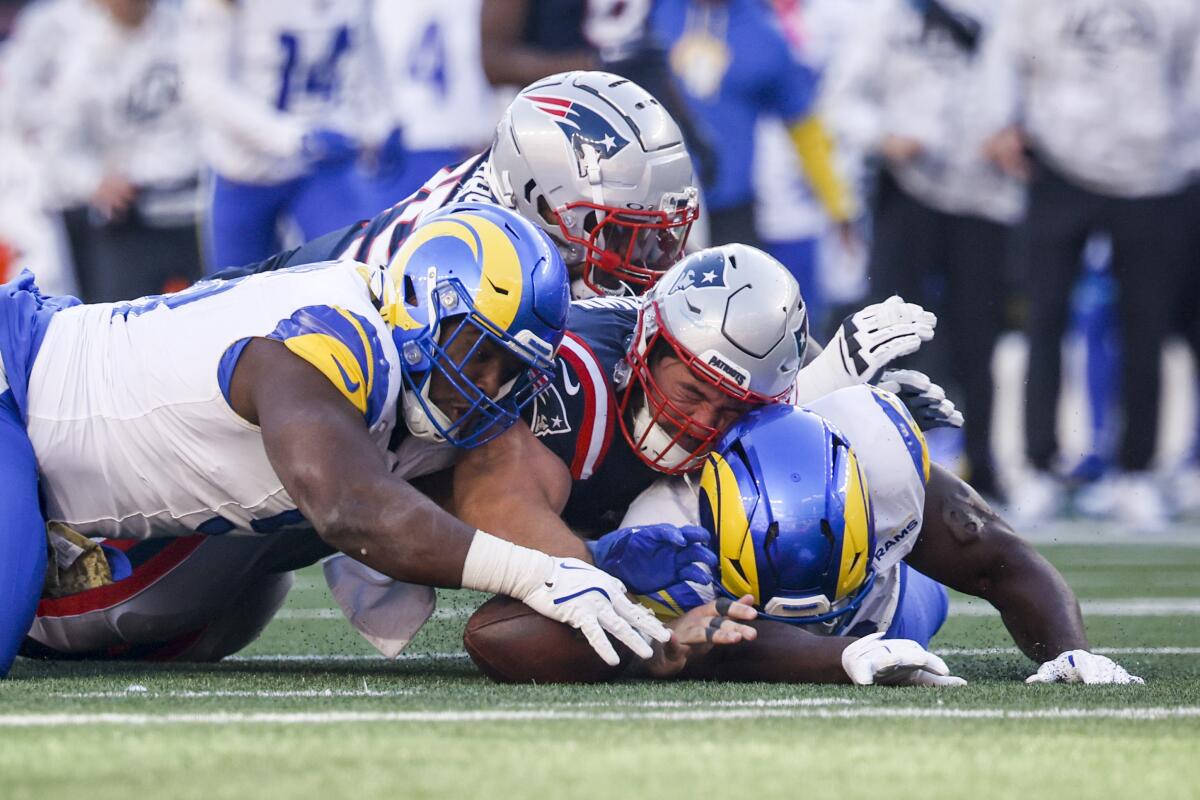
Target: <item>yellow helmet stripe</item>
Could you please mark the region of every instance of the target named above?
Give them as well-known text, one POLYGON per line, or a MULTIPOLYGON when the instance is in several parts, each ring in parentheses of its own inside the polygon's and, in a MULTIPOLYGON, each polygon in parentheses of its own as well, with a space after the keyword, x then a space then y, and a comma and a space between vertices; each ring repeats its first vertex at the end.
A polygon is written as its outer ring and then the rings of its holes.
POLYGON ((719 553, 721 581, 725 588, 736 596, 752 594, 757 602, 761 602, 760 589, 753 538, 750 534, 750 522, 747 516, 737 479, 728 463, 718 453, 712 453, 706 461, 700 482, 701 495, 708 504, 719 538, 719 553))
POLYGON ((653 612, 658 619, 665 622, 683 615, 684 611, 672 597, 665 591, 660 591, 650 595, 637 595, 636 600, 653 612))
MULTIPOLYGON (((493 324, 498 332, 507 331, 519 311, 523 289, 522 265, 515 247, 505 230, 493 222, 476 214, 462 213, 443 219, 434 220, 417 227, 405 241, 389 268, 398 287, 402 285, 400 275, 412 256, 429 241, 442 237, 451 237, 465 243, 480 269, 481 279, 474 301, 477 310, 493 324)), ((399 308, 389 309, 395 318, 388 320, 390 324, 408 329, 406 314, 399 308)), ((447 265, 434 264, 441 278, 448 274, 447 265)))
POLYGON ((835 601, 841 600, 859 588, 865 579, 868 565, 871 560, 869 530, 871 516, 869 495, 865 477, 860 470, 856 456, 852 449, 847 449, 847 459, 843 540, 835 601))
POLYGON ((501 332, 507 331, 519 311, 523 288, 523 276, 520 258, 511 240, 502 228, 491 221, 473 214, 457 214, 453 219, 471 227, 482 243, 481 282, 475 300, 476 309, 501 332))

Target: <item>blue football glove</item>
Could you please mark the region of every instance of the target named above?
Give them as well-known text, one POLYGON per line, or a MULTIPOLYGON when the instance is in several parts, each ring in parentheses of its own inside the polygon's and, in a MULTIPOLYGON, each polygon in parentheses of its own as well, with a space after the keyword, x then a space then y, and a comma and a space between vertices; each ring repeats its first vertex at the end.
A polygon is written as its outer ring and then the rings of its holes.
POLYGON ((332 166, 356 160, 360 148, 355 140, 337 131, 326 129, 317 129, 305 134, 302 141, 302 154, 311 166, 319 167, 332 166))
POLYGON ((596 566, 623 581, 629 590, 637 594, 651 594, 667 587, 689 581, 706 584, 712 582, 710 568, 716 568, 718 557, 709 549, 710 535, 705 529, 695 526, 676 527, 667 523, 618 529, 588 544, 596 566))
POLYGON ((398 177, 404 170, 407 152, 404 142, 403 133, 399 127, 390 132, 375 154, 375 177, 383 179, 390 179, 398 177))

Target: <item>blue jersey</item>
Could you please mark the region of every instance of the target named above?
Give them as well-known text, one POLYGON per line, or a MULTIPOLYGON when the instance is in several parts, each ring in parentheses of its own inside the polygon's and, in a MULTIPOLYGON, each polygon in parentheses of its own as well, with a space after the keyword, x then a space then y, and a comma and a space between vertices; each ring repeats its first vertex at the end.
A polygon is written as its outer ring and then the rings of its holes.
POLYGON ((636 455, 619 428, 614 371, 625 355, 626 343, 635 328, 639 300, 621 298, 598 298, 574 302, 568 315, 567 330, 557 357, 557 374, 553 385, 532 403, 526 415, 533 433, 570 468, 573 484, 563 518, 574 530, 595 535, 616 528, 632 500, 660 476, 636 455))
POLYGON ((731 0, 724 4, 706 4, 688 0, 658 0, 651 15, 651 26, 655 35, 670 49, 670 65, 696 119, 705 126, 718 159, 717 179, 705 187, 705 203, 710 209, 721 210, 754 201, 752 162, 755 123, 760 115, 772 115, 791 123, 810 115, 815 101, 817 75, 794 55, 770 8, 761 0, 731 0))

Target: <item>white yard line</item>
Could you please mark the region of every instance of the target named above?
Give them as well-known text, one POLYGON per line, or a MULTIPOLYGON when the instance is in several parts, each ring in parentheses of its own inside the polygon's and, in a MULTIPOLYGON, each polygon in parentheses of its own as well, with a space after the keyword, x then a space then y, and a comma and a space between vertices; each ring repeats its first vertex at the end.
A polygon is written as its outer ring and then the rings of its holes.
MULTIPOLYGON (((1200 647, 1118 647, 1114 648, 1093 648, 1092 652, 1107 655, 1200 655, 1200 647)), ((982 656, 1005 655, 1017 655, 1021 653, 1015 646, 1006 648, 948 648, 934 649, 934 653, 941 656, 982 656)))
MULTIPOLYGON (((253 698, 282 699, 361 698, 385 698, 416 695, 422 692, 416 689, 379 691, 367 689, 347 690, 330 689, 318 690, 210 690, 200 691, 178 690, 154 691, 141 686, 132 686, 125 690, 51 693, 47 697, 67 699, 141 699, 145 698, 166 699, 253 698)), ((836 706, 851 705, 859 701, 846 698, 761 698, 749 700, 710 701, 701 700, 655 701, 620 700, 604 701, 582 701, 549 704, 556 708, 582 709, 591 708, 671 709, 692 708, 779 708, 836 706)), ((546 707, 546 703, 519 703, 518 706, 546 707)))
MULTIPOLYGON (((345 619, 342 611, 337 608, 283 608, 276 613, 275 619, 304 620, 345 619)), ((473 608, 456 608, 438 609, 433 612, 432 619, 439 620, 465 620, 477 609, 473 608)))
POLYGON ((64 693, 50 693, 48 697, 78 699, 128 699, 151 698, 185 699, 232 698, 297 698, 385 698, 417 695, 419 690, 335 690, 331 689, 317 690, 219 690, 193 691, 183 690, 151 691, 142 687, 125 690, 64 693))
MULTIPOLYGON (((1080 601, 1084 615, 1118 617, 1141 616, 1200 616, 1200 598, 1163 598, 1134 597, 1112 599, 1080 601)), ((344 619, 341 609, 331 608, 285 608, 276 613, 276 619, 299 620, 309 620, 344 619)), ((997 613, 992 606, 982 600, 957 600, 950 603, 950 614, 960 616, 991 616, 997 613)), ((450 608, 436 610, 432 618, 436 620, 465 620, 474 612, 475 608, 450 608)))
MULTIPOLYGON (((339 662, 380 661, 387 660, 379 653, 367 653, 365 654, 332 654, 328 655, 312 654, 267 654, 237 655, 226 657, 221 663, 234 663, 245 662, 258 663, 335 661, 339 662)), ((468 655, 462 651, 450 652, 424 652, 402 653, 395 659, 399 661, 454 660, 468 659, 468 655)))
MULTIPOLYGON (((365 662, 384 661, 383 656, 376 654, 254 654, 226 657, 223 663, 302 663, 327 661, 342 662, 365 662)), ((1108 655, 1134 655, 1161 656, 1180 655, 1191 656, 1200 655, 1200 647, 1130 647, 1102 648, 1092 650, 1097 653, 1108 655)), ((1002 648, 938 648, 932 651, 941 656, 975 656, 1018 655, 1019 651, 1014 647, 1002 648)), ((424 652, 402 653, 397 660, 404 661, 443 660, 460 660, 469 658, 465 652, 424 652)))
POLYGON ((717 708, 690 710, 598 711, 538 709, 415 711, 230 712, 146 714, 138 713, 0 714, 0 728, 35 727, 75 727, 87 725, 233 725, 256 724, 295 725, 378 722, 409 723, 515 722, 568 720, 585 721, 706 721, 769 718, 866 719, 998 719, 1031 720, 1099 719, 1157 721, 1200 717, 1200 706, 1124 708, 1055 708, 1023 711, 999 708, 958 709, 939 707, 876 707, 815 708, 717 708))
MULTIPOLYGON (((1081 608, 1085 616, 1132 617, 1137 616, 1191 616, 1200 615, 1200 598, 1161 598, 1134 597, 1097 600, 1081 600, 1081 608)), ((992 606, 983 600, 961 601, 956 600, 950 603, 950 614, 957 616, 989 616, 999 614, 992 606)))

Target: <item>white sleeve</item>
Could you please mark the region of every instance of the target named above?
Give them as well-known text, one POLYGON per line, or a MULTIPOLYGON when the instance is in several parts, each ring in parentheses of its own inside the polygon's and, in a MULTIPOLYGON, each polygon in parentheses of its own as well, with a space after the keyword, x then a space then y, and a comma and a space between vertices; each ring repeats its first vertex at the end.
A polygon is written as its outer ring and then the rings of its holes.
POLYGON ((630 505, 619 527, 658 524, 671 524, 676 526, 699 525, 699 509, 697 492, 685 478, 675 477, 661 477, 641 493, 630 505))
POLYGON ((1022 0, 1006 0, 997 12, 994 29, 985 36, 982 49, 979 93, 981 114, 980 129, 990 135, 1020 122, 1023 92, 1023 28, 1027 19, 1022 0))
POLYGON ((872 386, 854 386, 834 392, 806 405, 807 409, 825 418, 841 431, 853 448, 864 473, 876 526, 875 567, 880 571, 888 569, 900 561, 916 543, 923 520, 926 483, 929 471, 928 449, 924 437, 904 406, 895 395, 872 386))
POLYGON ((885 68, 889 20, 895 12, 894 0, 874 3, 865 13, 864 24, 846 36, 841 52, 833 58, 826 72, 822 94, 822 112, 840 142, 857 154, 864 155, 875 151, 885 132, 882 128, 882 87, 880 79, 885 68))
POLYGON ((72 205, 87 201, 97 189, 105 174, 103 135, 98 123, 103 117, 100 99, 97 95, 94 81, 95 67, 91 54, 95 45, 94 37, 83 37, 61 65, 63 72, 56 90, 48 100, 55 106, 55 124, 46 127, 43 138, 45 173, 49 194, 57 201, 72 205))
POLYGON ((361 142, 368 147, 379 147, 394 128, 400 127, 400 110, 396 106, 395 98, 387 82, 388 71, 377 29, 373 24, 373 16, 368 11, 363 22, 362 30, 365 41, 362 56, 357 62, 361 74, 352 77, 348 83, 356 88, 350 101, 359 125, 358 134, 361 142))
POLYGON ((185 95, 197 118, 206 124, 223 130, 249 147, 269 157, 290 158, 299 155, 305 130, 303 123, 265 104, 239 87, 232 76, 237 6, 228 0, 185 0, 184 23, 181 39, 181 63, 185 95))

